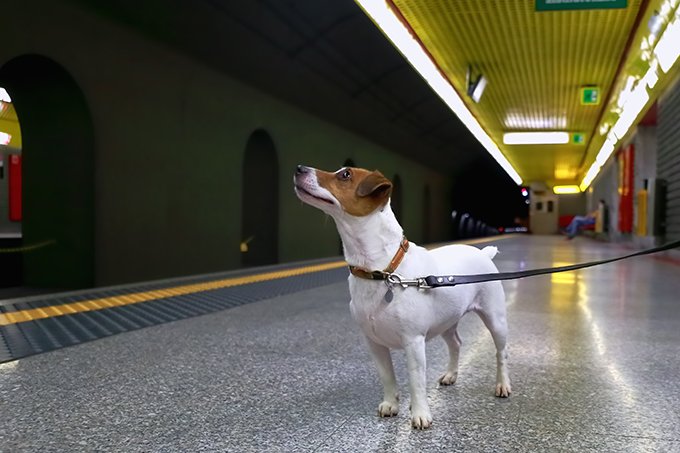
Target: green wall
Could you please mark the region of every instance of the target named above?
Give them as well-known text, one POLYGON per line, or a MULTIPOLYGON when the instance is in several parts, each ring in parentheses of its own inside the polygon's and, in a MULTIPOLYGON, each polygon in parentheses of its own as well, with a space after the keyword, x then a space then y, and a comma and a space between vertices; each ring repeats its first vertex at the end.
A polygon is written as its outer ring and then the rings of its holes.
POLYGON ((242 170, 245 146, 252 132, 261 128, 268 132, 277 149, 279 164, 279 258, 284 262, 338 254, 338 237, 331 219, 300 203, 292 191, 292 172, 298 163, 325 169, 337 169, 349 157, 362 167, 380 169, 388 178, 400 174, 403 187, 403 226, 410 239, 419 241, 425 236, 422 203, 424 185, 429 184, 432 197, 432 241, 444 239, 448 230, 450 181, 443 175, 299 109, 203 65, 163 45, 153 42, 133 31, 68 5, 55 6, 53 2, 29 0, 5 6, 5 14, 14 18, 0 29, 0 65, 27 52, 45 55, 64 67, 82 90, 92 116, 94 135, 94 272, 96 285, 102 285, 232 269, 240 266, 242 170), (24 33, 28 27, 36 33, 24 33))

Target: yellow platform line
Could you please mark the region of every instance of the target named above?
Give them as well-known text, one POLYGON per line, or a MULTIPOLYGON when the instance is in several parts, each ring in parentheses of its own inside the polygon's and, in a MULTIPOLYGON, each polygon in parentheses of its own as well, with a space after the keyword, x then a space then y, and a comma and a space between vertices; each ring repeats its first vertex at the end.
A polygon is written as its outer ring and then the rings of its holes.
MULTIPOLYGON (((120 295, 83 301, 4 313, 0 313, 0 326, 4 326, 48 318, 129 305, 149 301, 242 285, 279 279, 343 267, 347 265, 345 261, 336 261, 327 263, 245 276, 217 280, 154 290, 120 295)), ((504 239, 510 236, 483 238, 475 240, 465 241, 466 244, 479 244, 504 239)))
POLYGON ((123 306, 170 297, 191 294, 206 291, 295 276, 338 268, 346 266, 345 261, 337 261, 316 265, 305 266, 297 268, 218 280, 155 290, 133 293, 51 306, 4 313, 0 313, 0 326, 15 324, 41 319, 91 311, 101 310, 118 306, 123 306))

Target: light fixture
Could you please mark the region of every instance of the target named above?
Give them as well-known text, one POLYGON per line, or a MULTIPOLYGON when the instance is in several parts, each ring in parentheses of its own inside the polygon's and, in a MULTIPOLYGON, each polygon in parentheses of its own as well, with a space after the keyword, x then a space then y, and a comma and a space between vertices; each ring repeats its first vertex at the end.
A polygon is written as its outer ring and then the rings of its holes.
POLYGON ((623 110, 618 120, 611 129, 610 134, 615 134, 616 138, 619 140, 623 139, 640 112, 644 107, 649 99, 649 95, 646 88, 646 85, 642 83, 638 83, 636 87, 631 91, 626 102, 623 106, 623 110))
POLYGON ((650 61, 650 66, 646 74, 642 77, 641 81, 647 85, 649 89, 653 89, 656 85, 659 79, 658 74, 658 69, 659 65, 658 60, 655 58, 650 61))
POLYGON ((477 120, 467 107, 461 97, 435 64, 420 44, 384 0, 355 0, 378 27, 436 93, 458 117, 488 152, 518 185, 522 182, 521 177, 502 153, 496 144, 481 126, 477 120))
POLYGON ((569 143, 569 133, 565 132, 511 132, 503 134, 503 140, 504 144, 512 145, 535 144, 565 144, 569 143))
POLYGON ((654 55, 658 58, 659 65, 664 73, 668 72, 674 64, 680 55, 680 46, 676 43, 680 42, 680 19, 676 16, 668 25, 666 29, 661 36, 653 51, 654 55))
POLYGON ((11 103, 12 101, 8 93, 7 92, 4 88, 0 87, 0 101, 8 103, 11 103))
POLYGON ((540 130, 563 129, 567 127, 566 115, 542 116, 536 116, 515 111, 511 111, 506 114, 503 124, 508 129, 540 130))
POLYGON ((554 194, 576 194, 581 192, 579 186, 575 185, 557 185, 559 186, 554 186, 553 189, 554 194))
POLYGON ((0 145, 8 145, 11 140, 11 135, 7 133, 3 132, 0 132, 0 145))
POLYGON ((596 157, 596 162, 600 167, 607 161, 609 157, 613 152, 615 148, 616 143, 616 139, 614 138, 612 133, 606 139, 596 157))
POLYGON ((650 38, 656 37, 661 29, 663 24, 663 20, 658 11, 654 11, 651 16, 648 22, 648 27, 650 31, 650 38))
POLYGON ((473 75, 473 71, 472 66, 468 66, 468 69, 466 75, 467 93, 470 97, 475 103, 479 103, 479 102, 488 82, 487 78, 482 74, 473 75))
POLYGON ((600 171, 601 165, 597 161, 592 164, 581 183, 580 186, 581 191, 585 191, 591 184, 595 177, 600 171))

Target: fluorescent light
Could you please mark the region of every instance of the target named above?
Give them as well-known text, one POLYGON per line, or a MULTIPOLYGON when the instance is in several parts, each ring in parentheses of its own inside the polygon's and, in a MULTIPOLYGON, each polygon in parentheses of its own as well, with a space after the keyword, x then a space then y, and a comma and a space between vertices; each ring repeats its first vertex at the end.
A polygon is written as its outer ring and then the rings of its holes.
POLYGON ((530 129, 539 130, 562 129, 567 127, 566 115, 545 117, 525 115, 524 113, 516 112, 509 112, 504 119, 504 126, 508 129, 530 129))
POLYGON ((518 185, 522 182, 521 177, 502 153, 496 144, 484 130, 447 79, 443 75, 422 47, 391 9, 384 0, 355 0, 386 36, 421 76, 456 115, 491 155, 518 185))
POLYGON ((650 62, 650 66, 647 72, 640 81, 646 84, 650 90, 654 88, 659 79, 657 71, 659 65, 657 60, 654 59, 650 62))
POLYGON ((615 149, 616 141, 612 136, 612 134, 610 134, 605 141, 601 148, 596 157, 596 163, 600 166, 604 165, 604 164, 615 149))
POLYGON ((504 144, 512 145, 527 144, 565 144, 569 143, 569 133, 565 132, 512 132, 503 134, 503 140, 504 144))
POLYGON ((12 102, 10 97, 6 90, 4 88, 0 87, 0 101, 10 103, 12 102))
POLYGON ((597 162, 593 162, 593 163, 586 174, 580 185, 581 191, 585 191, 599 172, 601 167, 597 162))
POLYGON ((1 132, 0 133, 0 145, 8 145, 11 140, 11 135, 7 133, 1 132))
POLYGON ((486 78, 482 74, 473 87, 470 96, 475 103, 479 103, 482 95, 488 82, 486 78))
POLYGON ((576 194, 581 192, 579 186, 575 185, 557 185, 559 186, 554 186, 553 189, 554 194, 576 194))
POLYGON ((649 99, 649 95, 646 88, 646 84, 642 83, 638 83, 638 85, 631 91, 627 97, 627 101, 623 106, 623 111, 617 122, 614 125, 610 133, 614 133, 617 139, 620 140, 624 137, 641 111, 644 107, 649 99))
POLYGON ((663 72, 666 73, 670 70, 680 55, 680 47, 677 42, 680 42, 680 20, 676 15, 673 21, 669 23, 666 29, 663 33, 654 49, 654 53, 658 60, 660 66, 663 72))

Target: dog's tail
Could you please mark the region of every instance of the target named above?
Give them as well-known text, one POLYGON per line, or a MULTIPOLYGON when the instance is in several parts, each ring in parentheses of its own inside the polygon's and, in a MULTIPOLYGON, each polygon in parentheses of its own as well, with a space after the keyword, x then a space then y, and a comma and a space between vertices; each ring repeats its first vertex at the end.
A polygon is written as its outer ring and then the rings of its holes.
POLYGON ((493 259, 498 253, 498 248, 494 246, 489 246, 485 247, 481 250, 489 259, 493 259))

